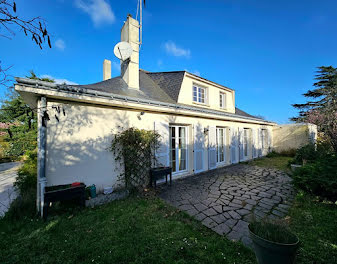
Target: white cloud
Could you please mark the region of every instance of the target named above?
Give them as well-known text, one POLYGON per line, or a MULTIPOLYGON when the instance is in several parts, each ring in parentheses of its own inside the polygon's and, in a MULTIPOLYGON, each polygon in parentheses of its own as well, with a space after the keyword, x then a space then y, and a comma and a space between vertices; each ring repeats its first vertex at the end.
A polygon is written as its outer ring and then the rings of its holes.
POLYGON ((99 26, 103 24, 110 24, 114 22, 115 22, 115 16, 113 12, 109 3, 104 0, 75 0, 75 6, 83 11, 88 14, 91 18, 95 26, 99 26))
POLYGON ((54 78, 54 77, 50 75, 44 74, 45 75, 41 75, 40 78, 47 78, 52 79, 54 80, 56 84, 63 84, 65 83, 69 85, 75 85, 79 84, 72 81, 70 81, 66 79, 60 79, 54 78))
POLYGON ((191 73, 196 75, 199 76, 200 76, 200 71, 196 70, 192 71, 191 73))
POLYGON ((61 39, 57 39, 55 42, 55 47, 60 50, 63 51, 66 47, 65 42, 61 39))
POLYGON ((164 43, 164 47, 167 53, 177 57, 184 57, 189 58, 191 54, 191 51, 189 49, 185 49, 177 46, 173 41, 166 41, 168 42, 164 43))

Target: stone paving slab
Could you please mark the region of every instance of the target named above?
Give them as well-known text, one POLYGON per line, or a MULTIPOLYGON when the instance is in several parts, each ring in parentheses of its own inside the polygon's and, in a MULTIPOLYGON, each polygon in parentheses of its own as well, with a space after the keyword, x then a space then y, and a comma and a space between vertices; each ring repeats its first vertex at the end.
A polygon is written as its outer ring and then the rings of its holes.
POLYGON ((249 237, 248 226, 250 220, 254 218, 259 219, 267 217, 275 219, 284 217, 287 213, 294 198, 295 192, 292 186, 290 177, 284 172, 273 169, 263 168, 242 164, 238 164, 192 176, 182 179, 174 181, 171 186, 162 185, 159 190, 159 196, 172 205, 186 212, 209 228, 221 235, 226 235, 229 239, 242 242, 247 246, 251 246, 251 241, 249 237))

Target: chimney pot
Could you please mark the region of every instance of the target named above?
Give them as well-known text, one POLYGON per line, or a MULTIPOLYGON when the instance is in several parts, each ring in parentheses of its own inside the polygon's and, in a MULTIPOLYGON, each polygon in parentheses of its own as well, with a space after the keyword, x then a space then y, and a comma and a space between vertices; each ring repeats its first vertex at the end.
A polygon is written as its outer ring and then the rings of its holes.
POLYGON ((104 81, 110 79, 111 79, 111 62, 112 61, 105 59, 103 63, 103 79, 104 81))

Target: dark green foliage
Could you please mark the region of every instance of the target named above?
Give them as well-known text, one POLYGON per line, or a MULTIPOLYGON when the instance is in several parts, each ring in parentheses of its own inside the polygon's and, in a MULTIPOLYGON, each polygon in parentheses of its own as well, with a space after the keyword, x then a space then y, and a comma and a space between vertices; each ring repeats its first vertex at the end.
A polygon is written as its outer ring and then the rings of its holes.
POLYGON ((158 147, 160 135, 154 131, 149 131, 142 129, 130 128, 115 135, 111 145, 110 150, 114 153, 116 161, 120 161, 120 163, 124 165, 124 174, 120 177, 125 181, 125 185, 127 189, 146 186, 149 182, 149 171, 152 165, 155 161, 155 152, 158 147))
POLYGON ((330 66, 319 66, 315 79, 318 81, 312 85, 315 87, 313 90, 308 90, 303 96, 313 99, 303 104, 293 104, 294 107, 301 110, 299 117, 292 119, 295 121, 306 121, 306 117, 308 112, 313 110, 330 109, 336 111, 337 107, 337 68, 330 66))
POLYGON ((21 195, 22 194, 23 194, 30 191, 35 192, 37 183, 37 152, 36 150, 34 151, 27 151, 25 157, 23 165, 19 168, 18 175, 14 184, 18 189, 21 195))
POLYGON ((270 220, 264 220, 262 221, 253 221, 250 225, 250 230, 256 235, 266 240, 267 240, 278 243, 288 244, 292 244, 296 243, 298 239, 297 238, 290 230, 288 226, 285 222, 280 220, 271 222, 270 220))
POLYGON ((318 159, 313 162, 308 163, 302 167, 297 169, 296 170, 293 175, 293 182, 296 187, 305 191, 311 194, 326 198, 332 201, 337 201, 337 159, 335 155, 331 154, 318 159))
POLYGON ((32 69, 30 72, 30 76, 26 76, 26 78, 37 80, 48 82, 55 83, 55 80, 45 77, 43 78, 38 77, 32 69))
MULTIPOLYGON (((36 190, 34 189, 29 189, 22 192, 20 192, 20 194, 11 204, 9 210, 5 213, 5 218, 11 220, 18 220, 26 218, 32 218, 36 216, 36 190)), ((36 181, 35 184, 36 186, 36 181)))
POLYGON ((7 100, 3 101, 0 111, 0 122, 4 124, 8 124, 7 128, 2 128, 1 131, 6 132, 2 142, 6 144, 6 147, 2 143, 4 151, 4 158, 9 157, 13 158, 18 159, 27 151, 31 151, 35 149, 37 145, 37 124, 36 115, 32 109, 24 102, 21 96, 14 91, 8 96, 7 100))

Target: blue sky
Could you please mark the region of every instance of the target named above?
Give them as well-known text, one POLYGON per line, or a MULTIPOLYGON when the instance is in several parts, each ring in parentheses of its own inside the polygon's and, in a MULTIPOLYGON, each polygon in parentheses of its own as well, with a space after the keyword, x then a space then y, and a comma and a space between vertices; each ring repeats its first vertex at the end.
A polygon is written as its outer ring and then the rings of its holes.
MULTIPOLYGON (((236 106, 252 114, 261 115, 270 120, 282 123, 288 122, 288 118, 297 114, 290 104, 305 101, 301 94, 312 87, 314 73, 317 66, 326 65, 337 66, 337 0, 285 0, 281 1, 259 0, 178 0, 162 1, 146 0, 147 4, 143 17, 143 43, 140 55, 140 67, 150 71, 163 71, 186 70, 218 83, 228 86, 236 91, 236 106)), ((17 0, 18 12, 25 17, 42 16, 46 21, 48 30, 52 38, 53 49, 49 49, 46 45, 42 51, 20 31, 10 40, 0 37, 0 58, 3 66, 12 66, 10 73, 15 76, 26 76, 31 68, 39 75, 49 75, 56 79, 64 79, 81 84, 93 83, 102 80, 102 63, 105 58, 113 60, 112 75, 119 76, 118 61, 113 54, 113 47, 120 39, 120 30, 128 12, 135 16, 137 0, 32 0, 28 1, 17 0)), ((4 94, 5 88, 1 87, 0 95, 4 94)))

